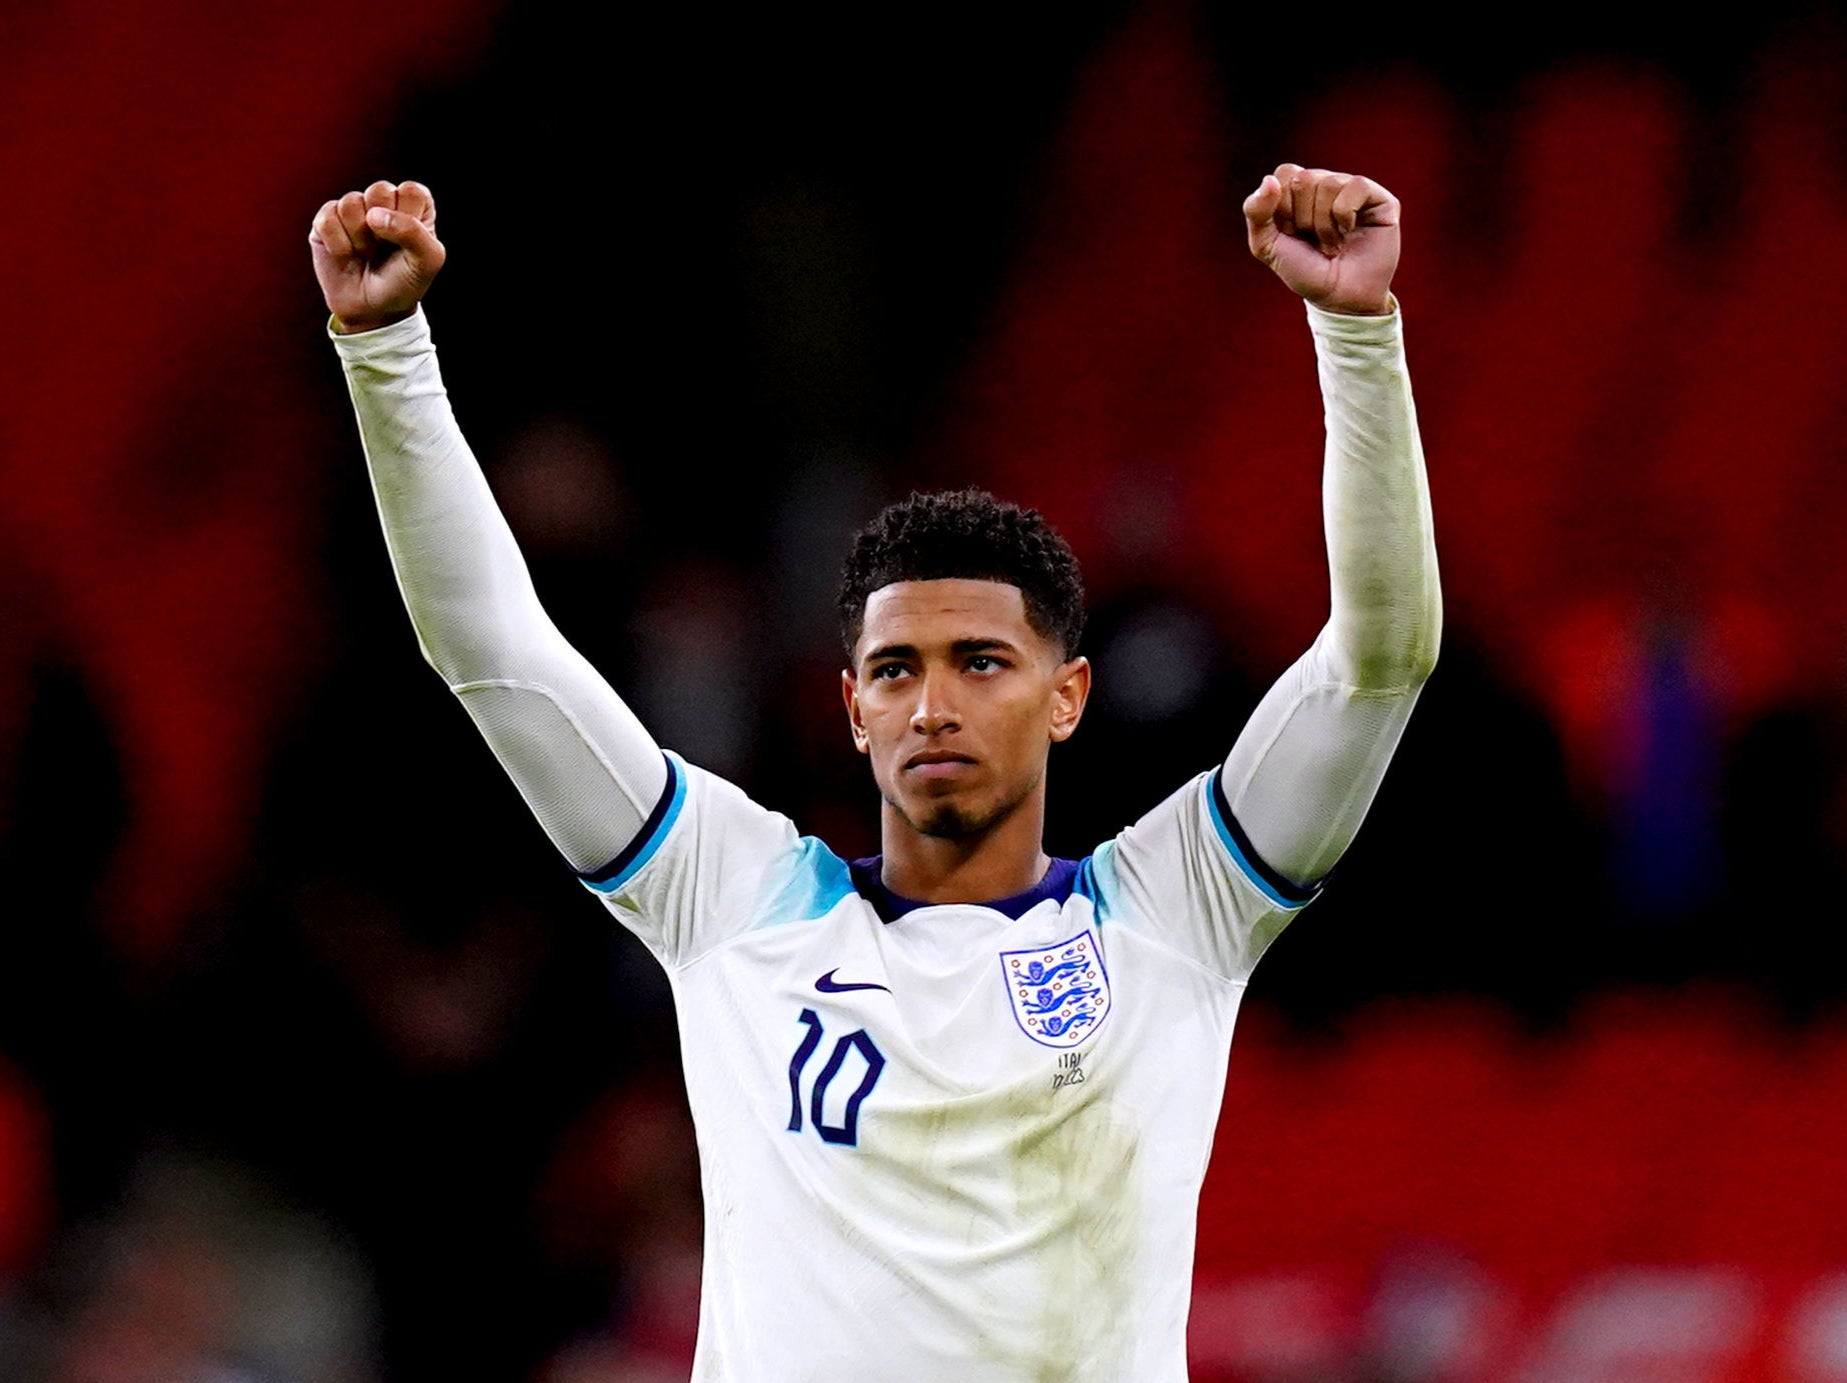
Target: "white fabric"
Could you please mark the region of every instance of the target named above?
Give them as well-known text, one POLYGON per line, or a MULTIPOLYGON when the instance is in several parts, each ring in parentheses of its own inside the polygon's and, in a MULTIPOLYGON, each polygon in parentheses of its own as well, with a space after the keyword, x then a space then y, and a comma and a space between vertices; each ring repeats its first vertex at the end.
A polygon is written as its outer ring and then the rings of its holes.
POLYGON ((834 1383, 896 1377, 911 1383, 1182 1383, 1195 1218, 1240 998, 1262 950, 1302 904, 1237 843, 1240 822, 1261 859, 1296 884, 1319 879, 1357 829, 1435 652, 1441 618, 1425 484, 1395 320, 1328 319, 1311 311, 1327 403, 1326 509, 1334 596, 1328 627, 1262 702, 1219 773, 1203 773, 1087 859, 1069 896, 1046 896, 1015 917, 983 904, 929 905, 885 923, 836 856, 720 778, 663 757, 613 692, 572 653, 538 609, 518 553, 449 414, 423 319, 340 340, 394 562, 426 655, 460 695, 567 860, 589 872, 621 855, 622 869, 592 887, 663 963, 672 981, 702 1165, 706 1235, 698 1383, 834 1383), (1035 961, 1063 977, 1031 978, 1035 961))

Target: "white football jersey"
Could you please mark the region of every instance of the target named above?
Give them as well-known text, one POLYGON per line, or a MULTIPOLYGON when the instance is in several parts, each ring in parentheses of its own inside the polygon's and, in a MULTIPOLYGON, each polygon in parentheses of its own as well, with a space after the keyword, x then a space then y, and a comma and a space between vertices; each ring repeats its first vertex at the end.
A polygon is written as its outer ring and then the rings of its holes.
POLYGON ((1197 1203, 1221 1100, 1233 1025, 1247 976, 1266 943, 1310 897, 1257 862, 1222 799, 1218 772, 1203 773, 1083 862, 1058 861, 1035 890, 990 904, 912 905, 883 889, 874 860, 849 865, 723 780, 670 756, 670 788, 629 850, 585 883, 654 951, 672 979, 706 1204, 703 1286, 695 1381, 741 1383, 1177 1383, 1182 1379, 1197 1203))

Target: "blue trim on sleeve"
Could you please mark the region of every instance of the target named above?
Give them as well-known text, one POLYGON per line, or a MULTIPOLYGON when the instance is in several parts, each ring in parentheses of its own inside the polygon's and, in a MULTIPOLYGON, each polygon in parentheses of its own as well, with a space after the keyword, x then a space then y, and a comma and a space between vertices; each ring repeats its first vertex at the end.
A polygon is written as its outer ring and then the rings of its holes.
POLYGON ((1216 768, 1207 774, 1204 789, 1209 814, 1218 837, 1234 861, 1252 884, 1272 902, 1285 909, 1298 910, 1319 896, 1319 887, 1305 888, 1288 879, 1263 862, 1238 823, 1225 798, 1220 771, 1216 768))
POLYGON ((613 895, 650 861, 666 838, 681 813, 687 790, 687 777, 684 764, 672 753, 663 751, 669 777, 660 798, 648 819, 627 846, 609 863, 598 870, 580 875, 581 881, 595 893, 613 895))

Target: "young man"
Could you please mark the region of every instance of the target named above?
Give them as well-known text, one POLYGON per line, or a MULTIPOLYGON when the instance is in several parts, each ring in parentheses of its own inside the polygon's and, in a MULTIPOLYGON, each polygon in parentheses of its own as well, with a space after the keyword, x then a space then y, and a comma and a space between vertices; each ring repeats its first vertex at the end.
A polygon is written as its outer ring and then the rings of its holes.
POLYGON ((1398 253, 1398 204, 1366 179, 1283 164, 1245 202, 1251 250, 1307 301, 1326 405, 1325 509, 1333 590, 1329 624, 1264 699, 1227 757, 1083 861, 1048 861, 1041 847, 1048 747, 1076 730, 1090 686, 1076 562, 1038 517, 978 494, 916 496, 879 516, 849 556, 841 605, 850 658, 842 686, 852 734, 882 792, 882 856, 850 865, 725 782, 660 750, 606 683, 564 643, 537 604, 520 555, 449 412, 419 302, 443 257, 426 188, 380 183, 322 207, 310 238, 361 427, 388 544, 425 655, 459 697, 555 843, 615 916, 643 939, 671 975, 702 1165, 707 1227, 697 1379, 828 1383, 1037 1380, 1160 1383, 1182 1380, 1195 1216, 1241 992, 1264 946, 1307 901, 1357 829, 1436 654, 1441 615, 1428 500, 1390 281, 1398 253))

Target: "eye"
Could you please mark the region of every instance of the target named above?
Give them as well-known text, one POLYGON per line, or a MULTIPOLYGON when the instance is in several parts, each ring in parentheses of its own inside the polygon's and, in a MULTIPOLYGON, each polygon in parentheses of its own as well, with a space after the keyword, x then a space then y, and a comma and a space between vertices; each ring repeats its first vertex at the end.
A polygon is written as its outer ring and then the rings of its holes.
POLYGON ((905 673, 907 669, 904 664, 897 662, 888 662, 879 664, 873 667, 868 674, 869 680, 893 680, 905 673))
POLYGON ((969 671, 980 673, 999 670, 1006 665, 993 655, 985 654, 975 654, 970 657, 965 665, 969 671))

